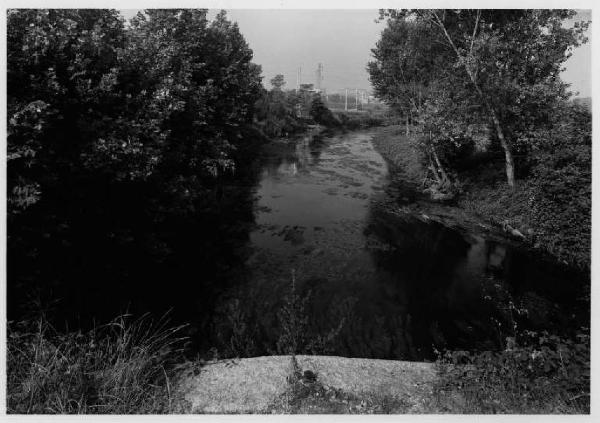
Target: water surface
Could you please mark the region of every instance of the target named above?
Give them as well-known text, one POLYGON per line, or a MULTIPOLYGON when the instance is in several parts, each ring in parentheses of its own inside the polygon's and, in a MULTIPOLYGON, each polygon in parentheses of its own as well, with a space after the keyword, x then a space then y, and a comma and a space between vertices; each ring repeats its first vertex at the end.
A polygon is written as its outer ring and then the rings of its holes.
POLYGON ((516 328, 568 333, 589 322, 589 290, 585 290, 587 276, 543 258, 486 231, 441 224, 430 218, 435 208, 401 180, 401 170, 392 170, 372 146, 370 132, 360 131, 330 136, 310 136, 264 145, 262 157, 239 168, 235 178, 226 179, 210 189, 167 176, 144 184, 116 183, 97 177, 88 181, 65 182, 60 191, 46 191, 40 202, 9 222, 8 275, 8 319, 27 317, 30 304, 47 313, 67 329, 92 327, 123 313, 160 315, 168 310, 174 323, 185 323, 191 354, 230 356, 252 356, 285 352, 290 318, 296 325, 298 351, 354 357, 397 358, 418 360, 434 358, 434 348, 498 348, 516 328), (289 315, 292 284, 299 299, 293 303, 296 315, 289 315))
POLYGON ((582 320, 572 312, 578 309, 577 295, 580 276, 506 241, 485 234, 450 228, 425 217, 409 205, 422 199, 402 185, 371 144, 372 132, 355 132, 327 138, 307 137, 268 157, 263 165, 257 192, 256 229, 249 235, 253 253, 247 263, 251 276, 246 296, 260 298, 263 319, 278 306, 293 278, 308 299, 307 307, 315 334, 335 332, 341 320, 345 324, 331 345, 331 353, 365 357, 419 359, 432 357, 433 348, 496 348, 515 329, 538 329, 576 327, 582 320))

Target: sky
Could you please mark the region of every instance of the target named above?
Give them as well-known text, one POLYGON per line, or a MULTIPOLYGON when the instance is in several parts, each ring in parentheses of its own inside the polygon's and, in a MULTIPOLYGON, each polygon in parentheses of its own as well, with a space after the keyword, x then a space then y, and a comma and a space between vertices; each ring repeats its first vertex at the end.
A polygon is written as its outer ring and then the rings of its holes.
MULTIPOLYGON (((319 63, 323 63, 323 80, 322 85, 329 93, 346 89, 371 89, 366 68, 368 61, 372 60, 371 51, 385 26, 383 22, 377 24, 378 10, 347 10, 249 10, 235 9, 227 11, 229 19, 238 23, 241 32, 254 52, 254 62, 262 66, 265 86, 270 86, 269 80, 277 74, 283 74, 289 88, 296 87, 297 71, 301 67, 301 83, 314 83, 316 70, 319 63)), ((571 84, 571 90, 583 97, 591 96, 591 38, 588 43, 576 49, 571 57, 565 64, 565 70, 562 75, 563 80, 571 84)), ((591 19, 591 11, 580 11, 577 19, 591 19)), ((138 11, 132 10, 121 10, 126 19, 131 17, 138 11)))

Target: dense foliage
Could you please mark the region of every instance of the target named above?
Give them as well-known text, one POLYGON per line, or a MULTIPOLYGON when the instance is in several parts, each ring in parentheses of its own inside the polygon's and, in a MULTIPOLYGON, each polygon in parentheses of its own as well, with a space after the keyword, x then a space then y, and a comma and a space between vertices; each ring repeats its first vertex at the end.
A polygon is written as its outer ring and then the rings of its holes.
POLYGON ((484 121, 504 152, 507 182, 510 186, 514 186, 515 174, 514 154, 522 151, 531 129, 546 124, 554 103, 567 99, 564 83, 559 78, 562 63, 570 56, 570 51, 584 41, 585 22, 568 29, 562 23, 576 14, 573 10, 390 10, 381 14, 390 18, 381 40, 373 51, 375 60, 368 66, 377 95, 396 107, 419 115, 433 136, 427 137, 427 142, 450 143, 466 136, 469 124, 484 121))
POLYGON ((252 122, 254 104, 260 93, 260 68, 251 62, 252 53, 235 24, 229 23, 223 11, 210 23, 205 10, 149 10, 135 17, 128 28, 116 10, 12 10, 8 12, 8 138, 9 214, 31 205, 66 178, 94 171, 116 181, 146 180, 161 170, 174 170, 179 173, 214 176, 234 167, 230 154, 240 142, 244 126, 252 122))
POLYGON ((283 89, 285 83, 283 75, 278 75, 271 80, 272 90, 264 90, 261 97, 256 104, 256 112, 255 119, 257 125, 266 136, 271 137, 278 137, 290 135, 305 129, 305 122, 301 119, 298 107, 303 105, 302 98, 294 91, 287 91, 283 89))
MULTIPOLYGON (((570 263, 589 265, 591 214, 590 202, 591 184, 590 163, 591 117, 589 111, 572 104, 567 84, 560 79, 560 70, 574 48, 587 41, 585 35, 589 22, 577 22, 571 26, 565 22, 576 14, 571 10, 381 10, 381 19, 387 19, 387 26, 373 52, 373 59, 368 68, 376 94, 406 119, 407 133, 410 122, 422 162, 430 177, 432 198, 452 198, 465 188, 464 179, 476 181, 473 185, 485 190, 479 174, 486 174, 502 165, 505 180, 515 201, 528 196, 528 204, 521 205, 533 227, 535 241, 553 254, 570 263)), ((496 188, 497 178, 492 178, 490 188, 496 188)))
POLYGON ((255 123, 265 136, 272 138, 292 135, 306 129, 307 125, 316 123, 329 127, 334 127, 340 125, 329 109, 323 102, 320 95, 304 89, 288 90, 283 89, 286 83, 283 76, 279 74, 270 80, 272 90, 263 90, 261 97, 255 105, 255 123))
POLYGON ((438 361, 440 376, 434 390, 434 403, 439 412, 484 413, 589 413, 590 401, 590 342, 589 335, 581 334, 574 339, 567 339, 545 333, 528 332, 523 334, 503 351, 495 352, 488 351, 480 352, 455 351, 444 354, 438 361))
POLYGON ((554 255, 566 262, 573 262, 581 266, 589 266, 591 246, 591 182, 592 178, 591 115, 587 109, 576 105, 565 105, 555 111, 555 124, 548 130, 537 132, 532 140, 534 166, 529 181, 531 185, 531 219, 535 224, 537 241, 543 245, 554 255))
MULTIPOLYGON (((249 189, 230 188, 235 179, 253 183, 249 170, 261 139, 253 128, 254 104, 261 95, 260 68, 251 62, 252 53, 238 29, 222 12, 210 20, 206 10, 148 10, 126 24, 116 10, 51 10, 11 10, 8 14, 8 226, 7 251, 9 320, 20 318, 30 309, 49 308, 48 318, 61 332, 66 322, 75 322, 82 330, 124 312, 161 314, 170 308, 188 309, 190 302, 203 311, 192 318, 202 321, 213 301, 205 292, 205 286, 223 286, 232 278, 236 262, 244 258, 231 246, 248 235, 247 223, 253 218, 249 189), (203 269, 202 285, 191 268, 203 269), (138 302, 126 304, 134 295, 138 302)), ((174 320, 193 320, 182 312, 174 320)))

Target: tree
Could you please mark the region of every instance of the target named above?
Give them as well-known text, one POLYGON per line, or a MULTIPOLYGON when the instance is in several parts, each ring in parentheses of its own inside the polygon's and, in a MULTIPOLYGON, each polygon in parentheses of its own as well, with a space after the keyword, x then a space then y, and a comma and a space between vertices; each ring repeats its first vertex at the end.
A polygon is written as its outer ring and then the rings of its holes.
POLYGON ((282 74, 277 74, 275 77, 270 80, 270 82, 274 90, 278 90, 281 91, 286 83, 282 74))
POLYGON ((310 109, 310 116, 318 123, 327 126, 334 126, 338 124, 338 123, 332 112, 329 109, 323 102, 320 95, 316 94, 313 98, 311 102, 310 109))
POLYGON ((429 96, 432 84, 436 84, 443 78, 444 66, 440 63, 447 52, 434 32, 429 30, 421 23, 403 20, 388 20, 388 26, 382 31, 381 38, 372 51, 374 60, 369 62, 367 68, 376 96, 385 101, 396 110, 405 116, 408 130, 408 122, 416 119, 429 96))
POLYGON ((236 25, 228 21, 224 12, 219 13, 211 23, 206 19, 207 10, 149 10, 136 16, 126 30, 122 18, 116 10, 10 10, 8 16, 8 95, 9 205, 14 211, 35 203, 48 185, 56 186, 68 175, 90 172, 104 175, 115 181, 144 180, 158 171, 206 175, 212 177, 234 166, 230 154, 243 139, 242 131, 252 123, 255 102, 260 94, 260 68, 251 62, 252 53, 236 25))
POLYGON ((569 57, 571 49, 585 41, 583 33, 588 24, 582 24, 572 28, 566 28, 561 24, 564 20, 573 16, 575 12, 563 10, 440 10, 420 10, 382 11, 382 16, 387 16, 393 21, 413 22, 432 34, 431 38, 444 47, 445 52, 435 66, 444 68, 448 74, 453 70, 460 69, 465 77, 464 82, 449 88, 464 90, 471 96, 470 103, 479 109, 471 112, 480 112, 489 122, 504 152, 507 183, 513 188, 515 178, 513 152, 529 126, 548 120, 550 105, 566 97, 566 85, 560 81, 559 75, 562 63, 569 57))
POLYGON ((235 166, 230 155, 242 138, 241 130, 252 122, 254 105, 260 94, 260 68, 251 62, 252 52, 239 31, 237 25, 227 21, 225 12, 219 13, 212 22, 208 22, 205 9, 186 10, 169 9, 165 10, 148 10, 133 21, 130 46, 126 63, 129 63, 126 78, 132 89, 145 94, 140 100, 152 99, 147 110, 152 114, 156 111, 163 111, 156 118, 165 132, 164 149, 164 167, 182 172, 197 173, 214 176, 235 166), (144 81, 145 86, 140 86, 138 81, 144 81))
POLYGON ((9 213, 16 212, 35 203, 46 186, 82 167, 83 154, 92 144, 101 142, 117 119, 118 112, 112 107, 120 103, 114 89, 119 63, 118 55, 125 42, 123 20, 115 10, 81 10, 59 9, 46 10, 22 9, 8 11, 7 65, 8 159, 8 194, 9 213))

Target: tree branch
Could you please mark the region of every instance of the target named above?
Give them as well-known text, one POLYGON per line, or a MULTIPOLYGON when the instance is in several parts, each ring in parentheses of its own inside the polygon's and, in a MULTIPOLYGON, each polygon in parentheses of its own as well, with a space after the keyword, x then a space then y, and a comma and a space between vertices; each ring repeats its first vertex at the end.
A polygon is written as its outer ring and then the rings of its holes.
POLYGON ((481 11, 479 8, 477 11, 477 16, 473 32, 470 47, 469 54, 472 56, 474 41, 476 34, 480 18, 481 12, 481 11))
POLYGON ((445 26, 435 11, 431 11, 430 13, 432 14, 435 19, 434 23, 439 27, 441 28, 444 33, 447 40, 449 41, 450 45, 457 55, 460 60, 461 56, 459 51, 453 41, 445 26))

